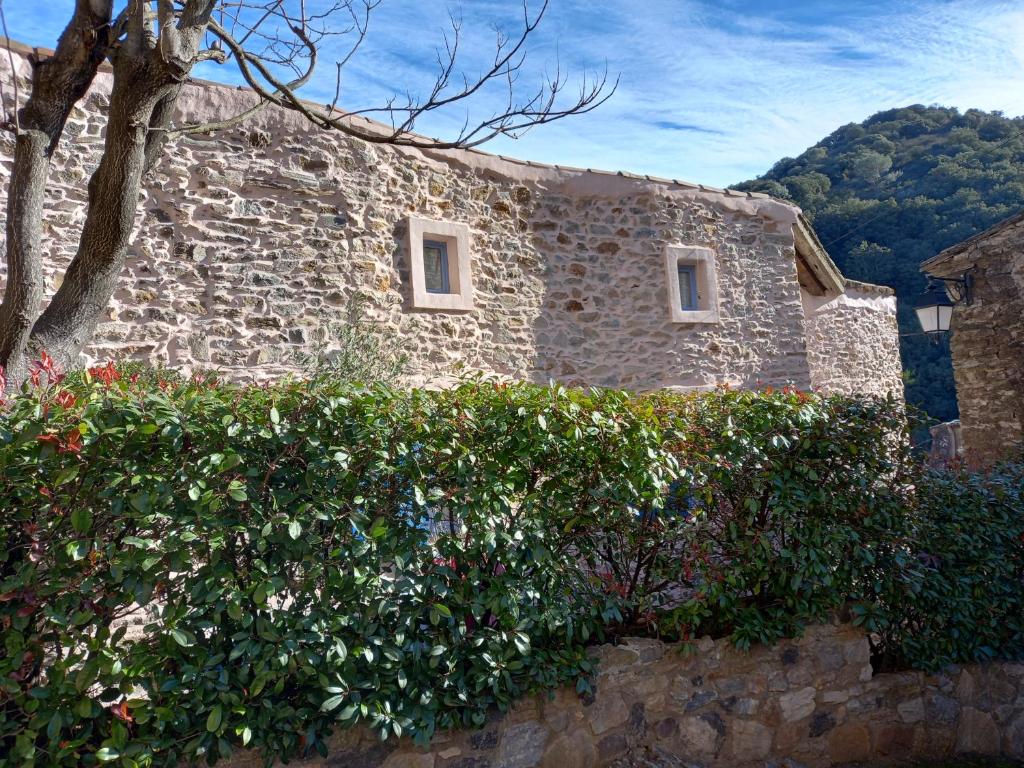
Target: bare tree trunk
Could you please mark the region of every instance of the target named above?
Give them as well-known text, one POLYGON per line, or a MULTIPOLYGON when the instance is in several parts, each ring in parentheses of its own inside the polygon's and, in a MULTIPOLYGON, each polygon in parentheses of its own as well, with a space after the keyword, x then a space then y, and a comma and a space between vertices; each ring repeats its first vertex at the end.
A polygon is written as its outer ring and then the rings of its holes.
MULTIPOLYGON (((113 82, 102 158, 89 183, 87 213, 78 248, 59 289, 32 327, 26 343, 29 355, 45 349, 65 370, 74 366, 82 349, 88 343, 115 289, 124 264, 133 229, 143 174, 157 161, 166 140, 166 132, 182 86, 196 60, 216 0, 187 0, 178 18, 171 3, 164 0, 158 4, 159 33, 154 28, 147 3, 131 6, 127 20, 127 37, 113 54, 113 82)), ((78 0, 82 2, 102 2, 106 0, 78 0)))
POLYGON ((30 97, 19 114, 20 132, 16 139, 9 190, 6 229, 8 271, 6 288, 0 310, 0 364, 7 369, 9 379, 18 383, 24 376, 27 365, 26 344, 39 311, 44 289, 41 232, 46 185, 51 158, 73 105, 83 97, 91 84, 107 49, 112 0, 78 0, 72 21, 61 36, 53 57, 35 63, 30 97))
POLYGON ((107 307, 124 265, 138 205, 142 177, 146 169, 158 156, 163 125, 153 125, 153 120, 165 124, 171 113, 180 88, 151 56, 137 57, 122 53, 115 58, 115 72, 102 159, 89 183, 88 210, 77 251, 58 290, 32 329, 29 347, 34 351, 45 349, 62 367, 72 367, 93 333, 103 311, 107 307))

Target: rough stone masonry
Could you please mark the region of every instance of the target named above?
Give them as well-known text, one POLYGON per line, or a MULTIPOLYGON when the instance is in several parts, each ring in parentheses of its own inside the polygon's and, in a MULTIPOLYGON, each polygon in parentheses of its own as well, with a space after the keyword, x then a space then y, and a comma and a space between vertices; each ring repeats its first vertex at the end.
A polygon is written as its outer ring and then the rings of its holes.
POLYGON ((950 342, 964 448, 968 461, 975 465, 986 465, 1002 459, 1024 455, 1024 214, 1018 214, 967 240, 944 251, 921 266, 924 271, 936 277, 957 279, 969 274, 973 282, 971 303, 960 303, 954 308, 951 326, 952 337, 950 342))
MULTIPOLYGON (((888 289, 838 280, 837 288, 811 295, 798 274, 795 207, 763 196, 707 188, 687 183, 524 163, 473 151, 422 151, 376 146, 313 128, 295 114, 271 107, 237 130, 175 141, 146 183, 127 268, 88 354, 94 358, 137 358, 179 367, 215 369, 235 378, 271 376, 295 370, 298 354, 332 340, 332 326, 345 320, 351 299, 359 296, 366 318, 403 343, 414 380, 441 380, 461 368, 524 378, 634 388, 784 385, 852 392, 902 392, 893 295, 888 289), (424 311, 412 307, 406 229, 411 216, 468 226, 474 299, 468 312, 424 311), (719 313, 714 323, 672 322, 663 256, 667 245, 702 246, 714 250, 719 313)), ((87 181, 99 159, 111 75, 102 71, 90 93, 73 113, 52 168, 45 224, 48 288, 52 292, 74 252, 85 213, 87 181)), ((195 82, 181 95, 181 119, 191 121, 232 114, 255 98, 246 90, 195 82)), ((0 135, 0 171, 8 175, 13 138, 0 135)), ((16 67, 24 81, 28 64, 16 57, 16 67)))
MULTIPOLYGON (((941 758, 964 753, 1024 758, 1024 664, 998 663, 951 668, 936 676, 918 672, 872 674, 868 636, 851 625, 838 623, 811 627, 802 638, 740 653, 725 640, 702 639, 688 650, 654 640, 631 639, 618 646, 603 645, 593 651, 600 664, 594 697, 583 698, 570 688, 522 701, 509 714, 495 714, 481 730, 440 734, 426 751, 392 739, 384 742, 360 728, 337 734, 328 757, 291 763, 299 768, 592 768, 600 766, 643 766, 822 768, 860 762, 877 765, 913 758, 941 758)), ((251 752, 228 760, 227 768, 255 768, 263 763, 251 752)))

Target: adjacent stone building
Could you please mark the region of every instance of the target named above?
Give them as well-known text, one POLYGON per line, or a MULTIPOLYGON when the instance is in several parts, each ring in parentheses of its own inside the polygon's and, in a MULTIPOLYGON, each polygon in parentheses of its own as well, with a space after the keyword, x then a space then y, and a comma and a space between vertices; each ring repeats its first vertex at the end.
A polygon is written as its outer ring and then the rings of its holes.
POLYGON ((1024 452, 1024 213, 1020 213, 924 262, 921 268, 929 275, 940 278, 958 278, 970 274, 972 286, 970 303, 957 303, 953 311, 951 326, 951 347, 964 450, 967 460, 973 465, 982 465, 1024 452))
MULTIPOLYGON (((415 380, 442 380, 461 368, 525 378, 633 388, 792 385, 846 392, 902 392, 894 298, 889 289, 846 281, 833 264, 795 206, 766 197, 665 179, 522 162, 475 151, 422 151, 373 145, 315 128, 293 113, 271 107, 234 131, 175 140, 145 184, 134 241, 123 279, 88 352, 93 358, 139 358, 175 366, 213 368, 233 377, 268 376, 294 370, 297 354, 332 338, 330 326, 345 320, 352 297, 359 297, 365 317, 402 342, 415 380)), ((85 211, 86 183, 101 153, 110 74, 103 73, 71 118, 52 169, 46 223, 51 291, 74 251, 85 211)), ((233 114, 254 100, 249 91, 197 82, 187 86, 180 101, 181 120, 192 121, 233 114)), ((13 138, 0 134, 0 168, 5 195, 13 138)))

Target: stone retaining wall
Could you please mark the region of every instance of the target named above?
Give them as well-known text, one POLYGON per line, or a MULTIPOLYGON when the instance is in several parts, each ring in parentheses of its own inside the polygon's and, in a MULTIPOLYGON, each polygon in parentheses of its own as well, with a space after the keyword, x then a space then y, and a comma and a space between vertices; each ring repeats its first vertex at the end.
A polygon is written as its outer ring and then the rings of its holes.
MULTIPOLYGON (((722 640, 702 639, 684 656, 677 647, 652 640, 632 640, 594 650, 601 663, 595 698, 582 700, 572 689, 521 702, 511 713, 493 716, 482 730, 439 735, 427 751, 417 750, 406 742, 380 742, 369 733, 350 731, 337 736, 328 758, 292 763, 297 768, 581 768, 627 765, 821 767, 865 760, 876 765, 911 757, 938 758, 958 753, 1000 754, 1024 759, 1024 664, 1000 663, 953 668, 938 676, 915 672, 873 675, 867 638, 860 630, 845 624, 811 627, 803 638, 741 653, 722 640)), ((255 768, 262 763, 254 754, 230 760, 231 768, 255 768)))

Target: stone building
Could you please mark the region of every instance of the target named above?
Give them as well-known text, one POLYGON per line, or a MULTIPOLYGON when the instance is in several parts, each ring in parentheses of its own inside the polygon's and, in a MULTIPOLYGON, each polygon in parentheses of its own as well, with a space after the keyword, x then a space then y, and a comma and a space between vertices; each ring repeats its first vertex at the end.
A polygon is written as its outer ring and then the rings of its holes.
MULTIPOLYGON (((525 378, 633 388, 784 385, 848 392, 902 392, 894 298, 890 289, 848 281, 840 274, 795 206, 768 197, 658 178, 536 164, 473 151, 422 151, 374 145, 314 128, 296 114, 271 107, 235 130, 175 140, 147 181, 127 269, 87 354, 94 358, 141 358, 174 366, 214 368, 234 377, 274 375, 294 369, 296 354, 331 338, 331 325, 344 320, 351 298, 358 296, 365 316, 404 344, 415 380, 440 380, 462 368, 525 378)), ((46 221, 50 290, 74 251, 85 210, 86 182, 100 155, 110 76, 104 72, 71 117, 52 170, 46 221)), ((180 119, 194 121, 232 114, 254 99, 246 90, 195 81, 181 95, 180 119)), ((9 174, 12 137, 0 135, 0 169, 9 174)))
POLYGON ((922 271, 936 278, 958 278, 970 273, 972 284, 970 303, 957 303, 953 311, 950 341, 965 456, 971 464, 982 465, 1024 451, 1024 215, 1023 211, 922 263, 922 271))

